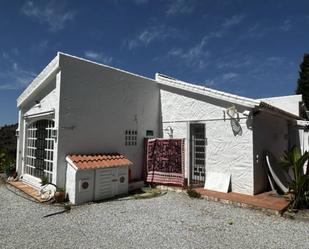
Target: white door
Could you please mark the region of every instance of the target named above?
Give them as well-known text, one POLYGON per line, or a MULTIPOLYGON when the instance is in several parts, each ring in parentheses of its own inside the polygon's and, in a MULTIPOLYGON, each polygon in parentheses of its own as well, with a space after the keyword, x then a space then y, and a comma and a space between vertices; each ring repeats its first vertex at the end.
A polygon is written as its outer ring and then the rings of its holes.
POLYGON ((95 200, 100 200, 110 198, 116 195, 123 194, 128 192, 128 168, 126 167, 121 167, 119 168, 112 168, 98 169, 96 170, 95 181, 95 200))
POLYGON ((117 183, 115 180, 115 168, 107 168, 103 169, 98 169, 96 170, 95 179, 95 190, 94 188, 95 194, 95 200, 100 200, 110 198, 114 196, 115 190, 115 183, 117 183))

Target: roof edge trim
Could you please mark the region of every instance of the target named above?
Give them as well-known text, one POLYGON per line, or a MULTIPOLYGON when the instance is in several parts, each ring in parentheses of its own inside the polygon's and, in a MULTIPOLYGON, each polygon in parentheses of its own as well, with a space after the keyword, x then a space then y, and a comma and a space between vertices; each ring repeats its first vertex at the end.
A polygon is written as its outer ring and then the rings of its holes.
POLYGON ((160 84, 176 88, 195 93, 199 94, 213 98, 223 100, 225 101, 234 103, 251 108, 253 108, 259 106, 260 102, 260 101, 249 98, 244 97, 224 92, 193 84, 178 80, 168 76, 158 73, 156 73, 155 77, 158 82, 160 84))
POLYGON ((56 73, 60 70, 59 61, 59 52, 56 57, 40 72, 28 86, 17 99, 17 107, 20 107, 26 100, 29 97, 40 88, 40 86, 50 78, 50 76, 56 73))
POLYGON ((69 54, 62 52, 58 52, 59 55, 67 56, 67 57, 79 60, 85 62, 86 62, 99 66, 114 70, 115 70, 119 72, 128 74, 132 76, 139 77, 139 78, 148 80, 153 82, 154 83, 158 83, 155 79, 149 78, 145 76, 144 76, 121 69, 104 64, 87 59, 80 57, 69 54))

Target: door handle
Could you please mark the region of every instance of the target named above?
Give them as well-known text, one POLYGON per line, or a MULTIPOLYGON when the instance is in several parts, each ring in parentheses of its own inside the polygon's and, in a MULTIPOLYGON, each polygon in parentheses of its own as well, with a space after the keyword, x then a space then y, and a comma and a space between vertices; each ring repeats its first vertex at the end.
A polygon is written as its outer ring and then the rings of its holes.
POLYGON ((117 179, 113 179, 112 182, 117 182, 117 179))

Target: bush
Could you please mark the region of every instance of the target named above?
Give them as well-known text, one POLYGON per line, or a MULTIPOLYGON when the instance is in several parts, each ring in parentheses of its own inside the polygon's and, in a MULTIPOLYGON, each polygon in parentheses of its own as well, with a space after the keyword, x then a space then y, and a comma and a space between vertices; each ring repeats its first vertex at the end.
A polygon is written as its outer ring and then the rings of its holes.
POLYGON ((287 172, 291 169, 293 173, 292 180, 289 186, 289 192, 292 198, 292 202, 291 204, 293 209, 309 208, 309 175, 305 175, 303 168, 305 164, 309 158, 309 153, 305 152, 302 156, 301 151, 298 147, 294 146, 289 151, 285 151, 283 156, 281 160, 281 165, 287 172))
POLYGON ((8 176, 12 176, 13 174, 16 170, 16 163, 14 159, 10 159, 12 160, 8 160, 4 165, 3 169, 4 173, 8 176))
POLYGON ((49 183, 49 181, 47 177, 45 176, 44 175, 41 179, 41 186, 43 186, 49 183))
POLYGON ((9 154, 4 151, 0 151, 0 172, 4 172, 7 176, 11 176, 15 171, 16 167, 16 163, 15 159, 10 156, 9 154))

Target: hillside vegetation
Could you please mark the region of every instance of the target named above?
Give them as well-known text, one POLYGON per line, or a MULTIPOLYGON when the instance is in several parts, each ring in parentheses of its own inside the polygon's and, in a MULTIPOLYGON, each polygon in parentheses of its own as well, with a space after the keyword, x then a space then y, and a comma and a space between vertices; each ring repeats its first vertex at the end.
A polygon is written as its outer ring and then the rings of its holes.
POLYGON ((0 151, 2 151, 8 154, 9 157, 15 158, 16 155, 17 139, 15 135, 18 124, 13 124, 11 125, 6 125, 2 127, 0 127, 0 151))

